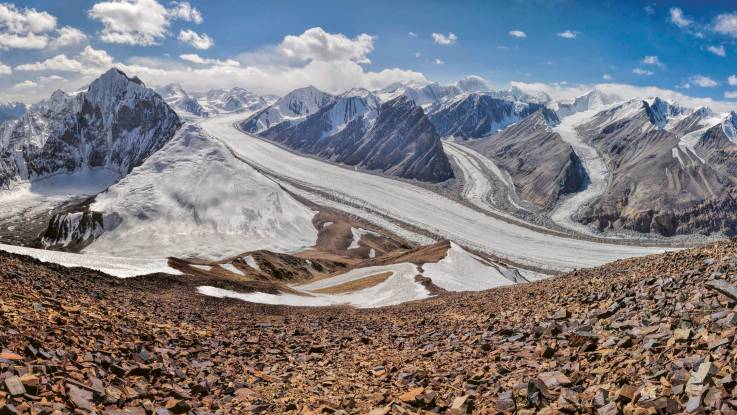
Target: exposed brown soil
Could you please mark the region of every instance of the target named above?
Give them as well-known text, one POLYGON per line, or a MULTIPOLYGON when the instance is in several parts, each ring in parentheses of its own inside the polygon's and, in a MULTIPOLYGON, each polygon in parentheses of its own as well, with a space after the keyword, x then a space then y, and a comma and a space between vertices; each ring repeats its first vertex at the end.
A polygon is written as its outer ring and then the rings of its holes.
POLYGON ((313 290, 314 293, 329 294, 340 294, 358 291, 359 290, 375 286, 387 280, 394 272, 383 272, 377 274, 368 276, 364 278, 359 279, 341 284, 339 284, 321 289, 313 290))
POLYGON ((115 414, 220 413, 465 413, 554 413, 645 414, 694 412, 732 414, 737 406, 735 363, 737 315, 737 243, 730 241, 696 249, 622 261, 537 282, 472 293, 445 293, 435 298, 381 309, 358 310, 347 307, 305 308, 267 306, 198 295, 194 287, 207 284, 245 292, 253 282, 194 275, 177 276, 157 275, 121 280, 93 271, 44 264, 29 258, 0 252, 0 413, 91 413, 115 414))

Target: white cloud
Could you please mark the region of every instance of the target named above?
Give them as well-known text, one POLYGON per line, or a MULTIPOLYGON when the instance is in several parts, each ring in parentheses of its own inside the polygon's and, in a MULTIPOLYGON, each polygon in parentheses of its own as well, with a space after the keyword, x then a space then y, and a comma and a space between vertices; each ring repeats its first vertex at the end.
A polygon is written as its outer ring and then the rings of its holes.
POLYGON ((455 44, 458 38, 453 32, 449 32, 447 36, 441 33, 432 33, 433 40, 436 44, 443 45, 451 45, 455 44))
POLYGON ((526 38, 527 36, 525 32, 524 31, 516 30, 512 30, 507 33, 510 35, 510 36, 518 38, 526 38))
POLYGON ((645 65, 649 65, 658 67, 659 68, 663 68, 665 65, 658 60, 660 59, 656 56, 651 56, 646 56, 642 59, 641 63, 645 65))
POLYGON ((634 68, 632 71, 634 74, 644 76, 649 76, 654 74, 654 72, 646 69, 638 68, 634 68))
POLYGON ((737 75, 731 75, 727 78, 728 84, 733 86, 737 85, 737 75))
POLYGON ((49 33, 56 29, 56 18, 48 13, 38 11, 32 8, 18 8, 13 4, 3 2, 0 6, 0 49, 43 49, 48 45, 49 39, 49 33))
POLYGON ((39 77, 39 82, 43 83, 52 82, 62 82, 67 80, 63 77, 56 75, 51 75, 49 76, 43 76, 39 77))
POLYGON ((215 59, 204 58, 196 54, 183 54, 178 56, 183 60, 203 65, 230 66, 240 66, 240 63, 237 61, 232 59, 228 59, 224 61, 215 59))
POLYGON ((176 19, 193 22, 199 24, 203 22, 203 18, 199 10, 193 7, 187 2, 174 2, 174 7, 169 10, 169 15, 174 19, 176 19))
POLYGON ((191 30, 181 30, 178 36, 178 40, 189 44, 197 49, 204 50, 208 49, 214 45, 214 40, 207 35, 203 33, 199 34, 191 30))
POLYGON ((578 33, 578 32, 573 31, 569 30, 567 30, 556 34, 558 35, 557 36, 568 39, 574 39, 577 37, 578 33))
POLYGON ((110 67, 113 63, 113 57, 109 55, 106 51, 102 50, 95 49, 88 45, 79 55, 80 60, 91 70, 95 70, 97 68, 101 68, 105 69, 110 67))
POLYGON ((713 54, 721 57, 725 57, 726 53, 725 49, 723 45, 715 46, 711 45, 707 47, 707 51, 711 52, 713 54))
POLYGON ((719 33, 724 35, 728 35, 733 37, 737 37, 737 12, 721 14, 716 17, 713 27, 714 30, 719 33))
POLYGON ((82 65, 79 61, 68 58, 64 53, 42 61, 33 63, 19 65, 15 67, 16 70, 25 71, 63 71, 78 72, 82 70, 82 65))
POLYGON ((76 59, 67 57, 65 54, 60 54, 39 62, 18 65, 15 69, 21 71, 52 71, 75 72, 80 72, 84 74, 96 73, 101 70, 109 68, 113 64, 113 59, 106 51, 95 49, 88 45, 78 56, 76 59))
POLYGON ((154 45, 167 36, 169 27, 172 20, 182 20, 202 23, 202 14, 186 2, 172 2, 172 8, 168 9, 163 6, 156 0, 110 0, 96 3, 88 12, 90 17, 101 22, 104 26, 100 33, 101 40, 105 42, 145 46, 154 45))
POLYGON ((681 28, 685 28, 689 26, 693 23, 693 20, 685 15, 681 9, 677 7, 670 8, 670 22, 681 28))
POLYGON ((439 65, 443 65, 445 62, 442 60, 438 58, 436 58, 435 57, 434 62, 439 65))
POLYGON ((83 32, 78 29, 69 26, 65 26, 58 30, 58 36, 51 41, 51 46, 57 48, 81 43, 87 40, 87 36, 83 32))
POLYGON ((422 56, 420 52, 415 52, 414 56, 419 59, 422 56))
POLYGON ((12 73, 12 69, 11 67, 0 62, 0 75, 8 75, 12 73))
POLYGON ((725 91, 724 93, 724 97, 729 99, 733 99, 737 98, 737 91, 725 91))
POLYGON ((613 78, 610 74, 606 73, 602 75, 602 79, 608 81, 614 80, 613 79, 613 78))
POLYGON ((408 31, 408 35, 412 37, 417 37, 417 34, 414 32, 410 31, 409 33, 408 31))
POLYGON ((689 82, 697 85, 698 86, 706 88, 716 87, 719 84, 716 81, 706 76, 702 75, 695 75, 690 78, 689 82))
POLYGON ((586 93, 595 88, 605 93, 616 95, 624 99, 637 99, 657 97, 675 102, 688 107, 694 107, 704 106, 718 112, 730 111, 735 109, 735 102, 719 101, 709 98, 692 97, 672 90, 654 87, 643 87, 626 84, 612 83, 604 83, 589 85, 572 85, 568 86, 557 83, 550 84, 544 83, 511 82, 511 86, 515 86, 528 93, 545 92, 555 100, 569 100, 586 93))
POLYGON ((644 12, 645 10, 646 14, 651 15, 655 14, 655 3, 648 3, 644 8, 644 12))
POLYGON ((37 87, 39 85, 35 82, 30 80, 25 80, 25 81, 18 83, 14 85, 14 88, 19 89, 24 89, 37 87))
POLYGON ((361 64, 370 62, 367 55, 373 51, 374 37, 367 34, 360 34, 356 37, 351 39, 342 34, 333 34, 326 32, 321 27, 315 27, 307 30, 299 36, 290 35, 286 36, 277 49, 286 57, 300 61, 321 61, 325 62, 346 61, 351 61, 361 64))

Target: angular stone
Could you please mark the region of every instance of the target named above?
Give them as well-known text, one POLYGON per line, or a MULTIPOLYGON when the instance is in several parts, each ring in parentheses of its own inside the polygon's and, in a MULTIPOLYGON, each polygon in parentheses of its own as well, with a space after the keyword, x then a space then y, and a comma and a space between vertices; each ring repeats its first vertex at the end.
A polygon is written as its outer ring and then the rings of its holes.
POLYGON ((93 398, 93 392, 85 389, 80 388, 75 385, 71 384, 67 384, 68 394, 69 398, 75 406, 75 407, 89 411, 94 411, 93 398))
POLYGON ((713 280, 706 282, 706 286, 728 297, 733 301, 737 301, 737 287, 723 280, 713 280))
POLYGON ((16 396, 25 394, 26 390, 19 377, 15 376, 11 376, 6 378, 4 382, 5 383, 5 387, 8 393, 12 396, 16 396))
POLYGON ((411 390, 399 396, 399 399, 404 402, 409 403, 415 403, 418 397, 424 390, 424 388, 420 387, 411 390))

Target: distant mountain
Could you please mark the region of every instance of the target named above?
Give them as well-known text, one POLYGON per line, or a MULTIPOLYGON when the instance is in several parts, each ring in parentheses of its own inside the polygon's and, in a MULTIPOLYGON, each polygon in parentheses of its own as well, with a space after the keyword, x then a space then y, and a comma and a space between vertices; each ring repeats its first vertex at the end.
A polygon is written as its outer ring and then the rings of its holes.
POLYGON ((308 86, 293 91, 278 100, 271 105, 255 114, 246 121, 241 127, 246 131, 252 133, 259 133, 274 127, 284 122, 288 121, 291 123, 300 122, 308 116, 317 112, 324 107, 332 103, 335 98, 333 95, 323 92, 312 86, 308 86))
POLYGON ((8 188, 17 180, 32 180, 61 172, 72 172, 77 170, 103 168, 114 171, 122 177, 165 144, 174 134, 181 124, 180 119, 159 95, 147 87, 137 78, 130 78, 117 69, 111 69, 93 82, 86 91, 75 95, 69 95, 57 90, 49 99, 36 105, 19 119, 3 122, 0 126, 0 188, 8 188))
POLYGON ((205 109, 178 84, 169 84, 161 88, 157 89, 157 91, 173 109, 183 116, 191 115, 197 117, 207 117, 209 113, 205 109))
POLYGON ((199 104, 211 114, 216 114, 238 112, 251 112, 258 111, 274 103, 278 98, 271 96, 260 96, 245 89, 239 87, 235 87, 229 90, 215 89, 205 93, 193 94, 196 98, 199 104))
POLYGON ((543 108, 542 104, 503 100, 484 93, 465 93, 456 96, 443 103, 429 114, 429 118, 441 136, 453 136, 465 139, 482 137, 497 132, 543 108))
POLYGON ((710 128, 704 126, 714 118, 710 111, 703 109, 688 109, 658 98, 643 100, 632 100, 600 112, 578 128, 579 133, 597 149, 608 161, 611 177, 606 191, 581 212, 579 219, 602 230, 628 230, 646 233, 658 233, 666 236, 695 233, 723 233, 731 235, 737 233, 737 210, 735 173, 737 169, 737 159, 730 154, 737 151, 737 146, 730 138, 733 116, 710 128))
MULTIPOLYGON (((280 143, 299 152, 316 155, 327 160, 407 178, 433 182, 441 182, 454 176, 442 147, 439 136, 423 111, 413 100, 405 96, 400 96, 382 104, 374 94, 364 90, 353 90, 339 96, 326 98, 327 103, 311 114, 306 111, 292 111, 293 114, 305 113, 309 115, 288 117, 260 132, 261 136, 280 143)), ((274 115, 285 113, 267 109, 243 123, 244 130, 252 132, 267 122, 269 115, 274 123, 277 119, 274 115)), ((310 102, 316 106, 322 101, 315 102, 315 94, 309 94, 310 102)), ((304 110, 305 106, 300 103, 294 107, 304 110)), ((300 92, 299 96, 306 96, 300 92)))
POLYGON ((588 180, 581 161, 569 143, 564 142, 560 135, 552 130, 550 126, 558 123, 558 118, 552 110, 542 108, 498 134, 484 139, 469 142, 469 146, 495 161, 510 174, 518 195, 523 199, 544 210, 552 208, 561 196, 579 191, 584 187, 588 180))
POLYGON ((556 112, 559 117, 564 117, 575 113, 597 109, 602 109, 607 106, 623 100, 615 95, 604 93, 597 89, 595 89, 585 94, 577 97, 574 100, 566 102, 566 101, 558 103, 556 112))

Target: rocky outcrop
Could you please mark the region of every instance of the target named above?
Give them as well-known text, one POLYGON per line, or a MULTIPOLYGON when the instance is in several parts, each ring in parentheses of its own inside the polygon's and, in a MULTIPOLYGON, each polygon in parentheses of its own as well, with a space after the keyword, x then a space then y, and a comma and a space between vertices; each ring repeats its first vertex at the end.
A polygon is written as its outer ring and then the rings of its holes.
POLYGON ((8 121, 0 125, 0 136, 4 137, 0 151, 0 188, 7 188, 15 181, 22 180, 31 181, 61 172, 73 172, 78 170, 103 168, 111 170, 123 176, 164 145, 181 125, 179 118, 160 96, 147 87, 137 78, 130 78, 117 69, 112 69, 90 84, 87 91, 74 95, 68 95, 60 91, 55 92, 51 98, 17 120, 8 121))
POLYGON ((510 174, 518 195, 523 199, 544 210, 549 209, 564 195, 576 192, 584 187, 588 179, 580 160, 571 146, 563 141, 559 134, 551 130, 550 124, 558 121, 554 112, 543 108, 500 133, 480 140, 469 142, 468 145, 493 160, 510 174))
POLYGON ((453 136, 464 139, 481 137, 495 133, 545 107, 541 104, 528 103, 498 99, 484 93, 471 93, 460 95, 450 100, 429 114, 429 118, 441 136, 453 136))

